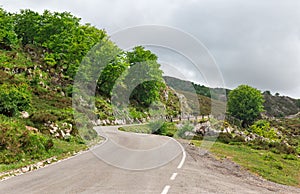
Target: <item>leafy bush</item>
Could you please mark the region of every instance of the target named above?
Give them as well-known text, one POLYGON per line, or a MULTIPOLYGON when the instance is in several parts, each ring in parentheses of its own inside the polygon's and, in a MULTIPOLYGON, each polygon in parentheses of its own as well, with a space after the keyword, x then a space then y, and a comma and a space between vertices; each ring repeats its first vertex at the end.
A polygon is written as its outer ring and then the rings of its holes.
POLYGON ((251 126, 248 130, 249 131, 256 134, 269 139, 272 140, 277 140, 277 136, 275 131, 273 127, 272 129, 269 122, 265 120, 261 120, 257 121, 252 125, 251 126))
POLYGON ((220 142, 233 145, 239 145, 244 143, 245 142, 245 138, 243 136, 237 135, 233 136, 232 134, 228 133, 221 132, 218 137, 217 140, 220 142))
POLYGON ((4 84, 0 86, 0 114, 3 114, 10 117, 18 114, 18 112, 26 110, 30 108, 31 98, 31 94, 28 89, 28 85, 24 84, 17 86, 10 85, 6 84, 4 84))
POLYGON ((152 134, 164 135, 166 136, 173 137, 177 130, 177 128, 175 124, 170 122, 156 121, 149 123, 148 125, 152 132, 152 134))
POLYGON ((40 123, 43 124, 49 122, 47 121, 51 121, 53 122, 57 120, 58 118, 54 115, 48 112, 40 111, 36 111, 38 112, 33 113, 30 118, 31 120, 32 121, 36 123, 40 123))
POLYGON ((230 133, 225 133, 221 132, 220 134, 219 132, 219 135, 217 139, 218 141, 224 143, 228 144, 232 141, 233 137, 230 133))
POLYGON ((194 127, 192 125, 191 126, 189 122, 187 122, 177 131, 177 135, 182 138, 186 138, 186 132, 190 132, 192 131, 194 127))
POLYGON ((127 131, 123 128, 125 127, 119 127, 118 130, 123 131, 127 131))
POLYGON ((170 137, 173 137, 177 131, 178 130, 175 124, 171 122, 165 122, 162 127, 163 128, 165 128, 165 132, 166 130, 165 134, 162 134, 170 137))
POLYGON ((245 138, 243 136, 237 135, 233 137, 232 142, 245 142, 245 138))
POLYGON ((43 135, 38 133, 36 134, 26 129, 24 124, 23 124, 18 121, 8 118, 4 116, 0 116, 0 163, 4 163, 7 164, 15 162, 20 160, 24 158, 33 159, 37 159, 41 158, 48 153, 48 150, 52 148, 53 144, 51 139, 43 135))
POLYGON ((156 121, 151 122, 147 125, 149 125, 149 127, 151 130, 153 134, 160 134, 161 130, 160 132, 157 132, 162 126, 164 123, 164 121, 158 120, 156 121))
POLYGON ((273 153, 280 154, 280 153, 287 154, 294 154, 296 153, 296 149, 293 147, 286 144, 282 142, 269 142, 257 139, 247 143, 250 146, 254 149, 263 150, 269 150, 273 152, 273 153))

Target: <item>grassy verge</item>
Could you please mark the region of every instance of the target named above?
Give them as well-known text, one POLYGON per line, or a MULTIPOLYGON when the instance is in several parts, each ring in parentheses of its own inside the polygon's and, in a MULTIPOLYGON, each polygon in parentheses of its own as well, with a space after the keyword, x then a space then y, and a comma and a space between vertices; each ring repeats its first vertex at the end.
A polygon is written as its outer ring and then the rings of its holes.
POLYGON ((54 139, 53 142, 54 144, 47 154, 44 154, 41 158, 34 160, 20 160, 20 161, 9 164, 0 164, 0 172, 4 172, 20 168, 28 165, 33 164, 45 159, 50 158, 54 156, 59 160, 62 159, 69 157, 78 152, 87 149, 87 146, 84 144, 79 144, 76 142, 67 142, 62 140, 54 139))
POLYGON ((128 126, 119 127, 118 130, 122 131, 127 132, 142 133, 151 134, 152 130, 151 132, 151 129, 148 124, 144 124, 140 125, 128 126))
POLYGON ((168 122, 164 122, 157 121, 153 122, 141 125, 127 126, 117 128, 121 131, 139 133, 154 134, 168 136, 173 137, 177 135, 177 128, 174 123, 168 122))
MULTIPOLYGON (((293 155, 280 154, 276 154, 270 151, 264 150, 255 150, 245 145, 234 145, 224 144, 216 141, 210 150, 218 159, 227 158, 235 162, 243 167, 248 170, 256 174, 261 176, 266 179, 277 183, 294 186, 300 187, 300 159, 293 155)), ((200 146, 203 141, 193 140, 193 142, 196 146, 200 146)))

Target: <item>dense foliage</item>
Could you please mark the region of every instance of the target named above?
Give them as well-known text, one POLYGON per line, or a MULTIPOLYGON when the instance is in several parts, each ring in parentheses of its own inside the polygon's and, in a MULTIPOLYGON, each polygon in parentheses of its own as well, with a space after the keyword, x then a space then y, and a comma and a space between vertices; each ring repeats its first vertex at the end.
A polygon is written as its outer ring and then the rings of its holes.
POLYGON ((258 120, 260 121, 256 121, 253 125, 252 124, 248 130, 251 132, 261 136, 269 139, 270 140, 274 140, 278 139, 275 129, 270 127, 270 123, 268 121, 262 120, 258 120))
POLYGON ((2 84, 0 87, 0 114, 6 115, 11 117, 17 114, 21 111, 27 110, 30 108, 31 98, 31 94, 28 90, 28 86, 24 84, 23 84, 19 86, 14 86, 6 84, 2 84))
POLYGON ((53 146, 52 140, 48 137, 44 135, 40 134, 36 134, 32 132, 25 129, 25 125, 21 123, 16 122, 9 118, 0 115, 1 122, 0 125, 0 163, 6 163, 6 164, 10 163, 15 162, 22 159, 39 159, 42 155, 47 154, 49 149, 53 146))
POLYGON ((18 42, 17 36, 14 30, 15 30, 15 26, 13 22, 13 19, 10 14, 6 12, 1 8, 0 9, 0 49, 9 50, 13 49, 12 48, 17 46, 18 42))
POLYGON ((129 93, 125 100, 120 98, 121 106, 127 106, 125 110, 119 110, 129 122, 140 121, 158 114, 157 108, 163 108, 163 114, 174 115, 180 114, 177 95, 165 85, 156 55, 142 47, 138 46, 129 51, 124 51, 119 48, 110 40, 105 31, 88 24, 82 24, 81 19, 67 12, 51 12, 46 10, 42 13, 26 9, 16 13, 12 14, 0 9, 0 107, 1 145, 0 154, 4 163, 14 162, 24 157, 30 159, 26 154, 33 154, 37 151, 42 150, 31 159, 44 158, 48 153, 47 148, 53 154, 53 148, 46 145, 47 139, 54 140, 54 144, 61 141, 77 144, 83 143, 83 139, 93 141, 97 134, 92 128, 95 122, 99 120, 104 120, 105 124, 111 124, 117 119, 114 114, 116 104, 112 103, 114 95, 129 93), (78 98, 74 97, 82 88, 85 93, 81 93, 78 98), (72 102, 78 105, 78 109, 72 110, 72 102), (9 141, 16 148, 10 149, 9 141), (79 79, 79 87, 74 83, 79 79), (34 133, 27 129, 35 129, 34 133), (95 103, 95 107, 90 106, 95 103), (11 139, 13 133, 14 139, 11 139))
POLYGON ((60 13, 56 12, 52 13, 47 10, 42 14, 29 10, 21 10, 20 14, 14 14, 13 18, 15 26, 15 32, 20 40, 21 40, 23 45, 32 45, 43 48, 45 52, 43 58, 46 64, 56 69, 62 69, 70 76, 74 76, 79 65, 82 59, 93 46, 106 36, 105 32, 87 24, 82 26, 80 23, 80 19, 67 12, 60 13))
POLYGON ((228 104, 228 111, 230 115, 234 117, 243 121, 245 125, 251 124, 256 119, 259 117, 261 112, 263 112, 263 103, 264 101, 260 91, 256 89, 246 85, 242 85, 237 88, 233 90, 229 93, 228 104))

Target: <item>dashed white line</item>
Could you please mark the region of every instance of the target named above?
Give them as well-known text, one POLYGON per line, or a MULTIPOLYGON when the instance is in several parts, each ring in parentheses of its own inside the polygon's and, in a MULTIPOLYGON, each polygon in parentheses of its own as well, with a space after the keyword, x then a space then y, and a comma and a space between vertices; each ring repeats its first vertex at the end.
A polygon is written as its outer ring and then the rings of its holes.
POLYGON ((171 177, 170 176, 170 180, 175 180, 175 179, 177 175, 177 173, 173 173, 171 177))
POLYGON ((170 185, 166 185, 161 193, 162 194, 167 194, 170 188, 170 185))

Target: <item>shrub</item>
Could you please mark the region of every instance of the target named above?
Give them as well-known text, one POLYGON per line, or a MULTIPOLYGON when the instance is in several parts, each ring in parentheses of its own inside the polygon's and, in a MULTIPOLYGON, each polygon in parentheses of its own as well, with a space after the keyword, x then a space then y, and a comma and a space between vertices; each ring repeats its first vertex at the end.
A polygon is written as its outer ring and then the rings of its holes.
POLYGON ((297 157, 295 155, 289 154, 285 154, 285 156, 284 154, 282 158, 286 160, 297 160, 297 157))
POLYGON ((245 138, 243 136, 237 135, 232 138, 232 142, 245 142, 245 138))
POLYGON ((149 123, 148 125, 152 132, 152 134, 164 135, 166 136, 173 137, 177 130, 177 128, 175 124, 170 122, 156 121, 149 123))
POLYGON ((224 143, 228 144, 232 141, 233 137, 230 133, 225 133, 221 132, 220 134, 219 132, 219 135, 217 139, 218 141, 224 143))
POLYGON ((148 125, 151 130, 152 133, 155 134, 159 134, 163 131, 160 129, 164 123, 163 121, 159 120, 151 122, 148 124, 148 125))
POLYGON ((267 138, 271 140, 276 140, 278 139, 275 131, 273 127, 272 129, 269 122, 265 120, 261 120, 257 121, 252 125, 251 126, 248 130, 249 131, 263 137, 267 138))
POLYGON ((269 150, 273 152, 273 153, 280 154, 280 153, 287 154, 295 154, 296 152, 296 151, 295 147, 290 146, 282 142, 283 143, 277 142, 268 142, 261 140, 260 140, 257 139, 247 143, 250 146, 254 149, 263 150, 269 150))
POLYGON ((6 84, 2 84, 0 87, 0 114, 3 114, 10 117, 15 115, 19 113, 18 112, 26 110, 30 108, 31 98, 31 94, 28 89, 28 85, 24 84, 17 86, 10 85, 6 84))
POLYGON ((274 162, 270 165, 273 165, 271 166, 277 169, 280 170, 284 169, 283 168, 283 164, 280 162, 274 162))
POLYGON ((38 159, 48 154, 48 150, 52 148, 53 144, 52 140, 46 136, 40 134, 36 134, 26 129, 24 124, 23 124, 18 121, 8 118, 4 116, 0 116, 0 163, 9 164, 20 160, 25 157, 31 159, 38 159))
POLYGON ((194 127, 192 125, 191 126, 189 122, 187 122, 177 131, 177 135, 182 138, 186 138, 186 132, 190 132, 192 131, 194 127))
POLYGON ((33 113, 30 118, 31 120, 32 121, 36 123, 42 123, 42 124, 47 122, 49 121, 53 121, 51 122, 57 121, 58 118, 54 115, 48 112, 39 111, 34 113, 33 113))
POLYGON ((123 131, 127 131, 123 128, 125 127, 119 127, 118 130, 123 131))
POLYGON ((165 122, 162 127, 163 128, 165 128, 166 133, 164 135, 171 137, 172 137, 176 134, 177 130, 177 128, 175 124, 171 122, 165 122))

